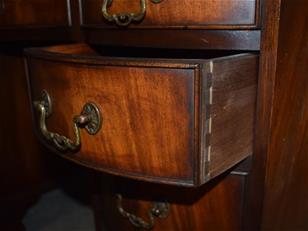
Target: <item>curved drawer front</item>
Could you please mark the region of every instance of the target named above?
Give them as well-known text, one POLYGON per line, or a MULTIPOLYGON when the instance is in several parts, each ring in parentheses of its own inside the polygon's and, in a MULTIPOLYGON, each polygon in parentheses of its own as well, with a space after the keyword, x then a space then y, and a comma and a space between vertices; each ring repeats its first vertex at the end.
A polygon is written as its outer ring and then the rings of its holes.
POLYGON ((0 28, 37 27, 43 27, 68 26, 70 25, 69 4, 70 0, 25 0, 0 0, 0 28))
MULTIPOLYGON (((30 49, 28 60, 29 77, 33 101, 40 99, 42 90, 47 90, 52 102, 52 112, 46 121, 48 130, 74 138, 72 118, 80 113, 85 103, 92 102, 99 108, 102 119, 101 129, 97 134, 91 135, 81 128, 81 149, 73 153, 65 153, 57 151, 62 156, 84 165, 115 174, 146 180, 173 184, 192 185, 200 185, 234 165, 251 153, 252 129, 255 94, 255 82, 257 58, 251 55, 219 60, 215 62, 207 60, 196 62, 165 60, 119 59, 115 58, 72 56, 68 54, 59 56, 30 49), (212 87, 209 79, 214 75, 218 76, 214 79, 212 87), (217 73, 210 73, 210 68, 217 68, 217 73), (210 110, 214 113, 211 119, 210 110)), ((39 114, 34 112, 36 125, 43 141, 44 139, 38 126, 39 114)), ((51 148, 51 142, 44 141, 51 148)))
POLYGON ((130 27, 141 28, 227 28, 256 27, 258 23, 259 0, 184 0, 180 1, 174 0, 142 0, 138 1, 124 0, 81 0, 81 12, 84 26, 90 26, 110 27, 110 25, 121 24, 129 24, 130 27), (129 13, 134 13, 136 17, 132 19, 132 21, 128 23, 129 13), (101 8, 105 5, 105 14, 108 13, 109 19, 103 13, 101 8), (118 23, 114 20, 113 16, 118 16, 118 23), (112 20, 115 23, 107 23, 112 20), (103 4, 109 2, 110 4, 103 4), (105 21, 103 16, 107 19, 105 21))

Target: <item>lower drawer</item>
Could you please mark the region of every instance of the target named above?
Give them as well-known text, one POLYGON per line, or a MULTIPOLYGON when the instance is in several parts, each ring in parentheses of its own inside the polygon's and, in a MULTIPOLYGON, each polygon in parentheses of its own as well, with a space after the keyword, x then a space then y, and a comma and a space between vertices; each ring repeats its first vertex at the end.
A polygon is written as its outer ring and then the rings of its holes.
POLYGON ((202 59, 148 58, 108 57, 84 44, 73 45, 31 49, 27 50, 27 60, 29 84, 31 91, 31 99, 34 103, 34 118, 39 137, 49 148, 66 158, 86 166, 114 174, 149 181, 189 186, 198 186, 227 170, 252 153, 253 128, 258 57, 253 54, 245 54, 223 57, 202 59))
POLYGON ((241 230, 244 200, 244 192, 246 176, 242 175, 231 175, 217 178, 206 185, 199 188, 182 188, 141 183, 115 179, 107 184, 108 179, 104 178, 102 183, 103 187, 102 191, 97 195, 95 203, 96 210, 97 223, 102 225, 106 231, 115 231, 119 230, 132 231, 138 227, 142 230, 167 231, 186 231, 190 230, 195 231, 203 231, 207 230, 214 231, 232 230, 236 231, 241 230))

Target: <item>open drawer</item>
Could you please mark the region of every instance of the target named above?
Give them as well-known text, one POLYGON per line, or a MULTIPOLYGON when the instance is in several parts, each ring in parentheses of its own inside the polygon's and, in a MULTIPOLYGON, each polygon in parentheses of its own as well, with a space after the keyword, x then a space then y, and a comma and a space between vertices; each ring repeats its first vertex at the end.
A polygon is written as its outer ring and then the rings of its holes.
POLYGON ((34 112, 34 121, 39 138, 48 147, 60 155, 79 164, 109 173, 148 181, 189 186, 198 186, 232 167, 252 153, 253 128, 256 93, 256 83, 258 56, 253 54, 243 54, 224 57, 210 57, 202 59, 110 57, 104 55, 104 50, 99 52, 84 44, 78 44, 43 48, 34 48, 26 50, 29 85, 34 112))

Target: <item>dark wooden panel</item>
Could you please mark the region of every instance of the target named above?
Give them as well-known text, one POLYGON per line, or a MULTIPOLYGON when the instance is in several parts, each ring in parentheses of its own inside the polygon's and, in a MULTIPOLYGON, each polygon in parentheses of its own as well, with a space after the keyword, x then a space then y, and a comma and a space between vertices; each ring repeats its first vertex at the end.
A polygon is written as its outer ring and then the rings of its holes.
POLYGON ((85 35, 86 41, 92 44, 111 46, 147 47, 158 48, 167 48, 188 49, 233 50, 253 50, 258 51, 260 48, 260 30, 242 30, 238 31, 228 30, 153 30, 132 30, 134 29, 126 30, 120 30, 110 29, 102 30, 83 27, 85 35))
POLYGON ((21 222, 23 216, 27 209, 35 200, 39 195, 42 192, 52 185, 53 181, 51 175, 50 168, 48 167, 46 155, 44 155, 44 150, 37 140, 34 134, 32 125, 30 109, 31 107, 28 98, 23 56, 18 52, 11 52, 11 54, 5 54, 0 51, 0 101, 1 105, 0 112, 0 191, 0 230, 23 230, 21 222))
POLYGON ((281 2, 281 10, 280 15, 277 60, 277 68, 274 76, 276 82, 274 90, 275 94, 274 96, 271 127, 271 132, 267 157, 265 190, 263 230, 308 230, 308 181, 307 177, 308 171, 308 63, 308 30, 307 26, 308 20, 308 2, 304 0, 285 0, 281 2))
MULTIPOLYGON (((145 28, 217 28, 241 28, 256 27, 258 15, 259 15, 258 9, 259 5, 257 0, 243 0, 239 1, 235 0, 231 1, 211 0, 183 0, 179 3, 175 0, 162 1, 160 4, 153 4, 151 1, 147 0, 147 11, 145 16, 141 23, 137 25, 131 25, 128 27, 145 28)), ((83 18, 83 25, 98 25, 101 27, 109 27, 114 25, 107 22, 103 17, 102 11, 101 11, 104 0, 82 0, 81 2, 83 18)), ((111 6, 108 10, 110 14, 128 12, 140 12, 140 1, 118 1, 114 0, 111 6)))
POLYGON ((0 42, 10 43, 19 46, 22 44, 37 43, 41 44, 44 43, 48 43, 52 42, 57 43, 62 43, 65 41, 71 41, 72 39, 70 32, 67 27, 56 27, 54 28, 25 28, 27 29, 21 28, 16 29, 10 28, 0 28, 0 42))
POLYGON ((60 26, 68 26, 71 24, 69 4, 71 2, 68 0, 55 0, 51 1, 47 0, 26 0, 28 1, 20 0, 0 0, 4 2, 2 12, 0 15, 0 28, 6 28, 11 27, 15 28, 22 27, 37 27, 60 26))
POLYGON ((271 109, 274 96, 273 86, 275 85, 275 76, 277 60, 277 55, 276 54, 278 46, 277 40, 278 36, 280 4, 280 0, 275 0, 271 1, 263 1, 263 17, 260 60, 258 84, 257 105, 256 122, 254 146, 254 154, 252 157, 252 169, 247 184, 245 204, 246 203, 244 215, 244 230, 261 230, 264 192, 265 167, 270 131, 271 109))
POLYGON ((0 16, 3 12, 4 8, 4 1, 2 0, 0 2, 0 16))
MULTIPOLYGON (((0 148, 2 168, 0 168, 1 172, 2 180, 1 194, 6 193, 8 197, 11 192, 13 187, 26 187, 33 183, 44 181, 44 173, 42 150, 38 144, 32 130, 31 114, 29 109, 30 105, 28 100, 26 79, 23 60, 22 56, 14 56, 1 54, 0 58, 1 76, 0 80, 1 82, 1 111, 0 148), (15 171, 11 170, 15 167, 15 171)), ((14 190, 19 190, 21 189, 14 188, 14 190)))
POLYGON ((191 189, 174 187, 152 184, 141 183, 120 179, 116 179, 109 181, 105 178, 101 179, 103 187, 101 193, 97 195, 95 204, 97 208, 96 211, 97 223, 106 230, 110 231, 117 230, 136 230, 132 224, 125 218, 120 215, 117 209, 116 197, 115 194, 119 193, 123 194, 123 207, 128 211, 140 217, 148 222, 148 216, 147 212, 151 207, 151 201, 161 200, 170 202, 170 212, 166 219, 155 219, 155 225, 153 230, 161 231, 172 230, 186 231, 189 230, 199 231, 208 230, 241 230, 242 205, 243 207, 245 176, 240 176, 230 175, 221 177, 197 189, 191 189))
MULTIPOLYGON (((33 11, 37 11, 45 17, 51 17, 50 21, 54 17, 60 17, 66 11, 61 23, 52 21, 44 24, 35 23, 37 24, 23 24, 21 25, 5 24, 3 20, 1 24, 1 14, 0 17, 0 42, 5 42, 6 44, 13 44, 18 47, 23 46, 32 46, 40 44, 46 45, 52 43, 62 43, 70 41, 78 41, 82 40, 82 34, 80 30, 80 24, 78 2, 74 0, 65 0, 49 1, 43 0, 45 1, 37 1, 44 10, 40 10, 33 4, 33 11), (48 4, 53 6, 49 8, 48 4), (57 11, 59 7, 59 12, 57 11)), ((18 12, 7 12, 8 17, 13 17, 18 12)), ((30 17, 37 19, 34 14, 30 17)), ((31 1, 27 1, 29 6, 31 5, 31 1)), ((20 6, 22 0, 17 2, 20 6)), ((21 7, 20 8, 24 10, 28 10, 21 7)), ((26 14, 26 12, 22 14, 26 14)))

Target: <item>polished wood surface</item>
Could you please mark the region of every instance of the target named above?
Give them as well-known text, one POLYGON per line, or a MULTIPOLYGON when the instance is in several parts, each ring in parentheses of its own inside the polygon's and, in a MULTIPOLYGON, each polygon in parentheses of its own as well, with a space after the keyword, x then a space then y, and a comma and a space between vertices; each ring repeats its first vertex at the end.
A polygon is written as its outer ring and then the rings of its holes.
POLYGON ((260 30, 179 30, 175 29, 169 30, 158 30, 154 29, 148 30, 140 30, 132 29, 128 30, 108 29, 103 30, 94 28, 81 27, 85 36, 85 40, 89 43, 98 45, 124 47, 122 46, 131 47, 151 48, 186 49, 219 50, 231 50, 260 51, 260 30))
MULTIPOLYGON (((238 1, 234 0, 230 1, 212 0, 182 0, 180 3, 176 0, 167 0, 157 4, 152 3, 150 0, 146 0, 147 4, 147 11, 143 21, 136 25, 131 24, 128 28, 180 28, 184 29, 191 28, 200 28, 204 29, 213 28, 253 28, 257 26, 259 13, 259 4, 257 0, 244 0, 238 1)), ((100 27, 102 28, 115 27, 115 24, 109 23, 104 19, 101 11, 104 0, 82 0, 81 3, 82 19, 83 17, 82 25, 100 27)), ((114 0, 111 6, 108 10, 110 14, 128 12, 137 13, 135 12, 140 12, 140 1, 138 0, 134 1, 114 0)))
MULTIPOLYGON (((133 229, 130 223, 119 215, 115 208, 114 193, 121 191, 125 197, 124 206, 130 211, 134 211, 141 216, 149 206, 148 200, 163 198, 169 198, 174 204, 169 220, 158 220, 157 227, 161 230, 188 230, 192 227, 198 230, 241 230, 241 222, 245 223, 242 230, 308 230, 307 219, 307 159, 307 77, 307 4, 305 0, 288 0, 238 1, 199 0, 188 6, 188 0, 173 6, 175 0, 165 0, 159 4, 148 3, 148 13, 141 23, 132 25, 124 29, 106 22, 101 13, 102 0, 81 0, 83 21, 79 23, 78 1, 69 1, 73 6, 71 11, 63 8, 68 1, 47 1, 29 0, 20 7, 21 0, 4 0, 7 6, 3 10, 0 4, 0 41, 19 42, 18 46, 41 43, 80 40, 84 33, 86 42, 96 46, 92 53, 96 58, 87 57, 82 61, 71 55, 71 48, 54 50, 62 55, 36 53, 37 59, 32 58, 33 66, 40 64, 40 77, 48 77, 52 85, 58 85, 69 89, 74 88, 57 75, 65 73, 68 63, 75 79, 82 79, 76 70, 87 69, 81 73, 87 75, 97 69, 102 72, 100 65, 114 65, 114 61, 98 61, 102 50, 101 46, 131 47, 130 56, 135 56, 135 47, 144 48, 144 53, 173 53, 175 48, 182 52, 191 54, 185 57, 192 58, 196 52, 220 55, 224 52, 235 51, 260 51, 260 57, 254 149, 252 157, 252 169, 248 178, 237 176, 218 177, 198 189, 174 188, 167 186, 118 179, 111 181, 110 174, 104 178, 105 189, 96 198, 103 205, 96 214, 97 229, 102 228, 100 221, 106 221, 105 226, 112 230, 128 230, 133 229), (67 12, 72 14, 72 24, 75 29, 68 29, 70 22, 67 12), (46 10, 54 11, 60 6, 59 12, 50 15, 46 10), (31 7, 32 3, 39 4, 37 12, 31 7), (206 4, 193 8, 201 2, 208 2, 210 6, 206 4), (262 10, 262 25, 260 18, 258 10, 262 10), (214 4, 222 6, 213 10, 214 4), (63 69, 58 71, 58 64, 63 69), (155 18, 158 12, 163 13, 155 18), (150 51, 146 48, 155 48, 150 51)), ((23 177, 39 177, 35 175, 36 161, 30 161, 27 150, 35 149, 28 142, 23 150, 18 144, 12 149, 28 156, 23 158, 14 154, 4 156, 3 181, 9 184, 3 190, 5 196, 9 196, 13 200, 2 199, 6 203, 1 203, 1 217, 7 224, 1 223, 0 230, 22 229, 21 224, 10 222, 21 218, 24 210, 28 205, 29 199, 16 204, 18 198, 9 191, 25 192, 19 188, 28 189, 28 185, 24 187, 25 182, 36 185, 32 180, 22 180, 23 177), (25 164, 29 170, 24 175, 25 164), (23 174, 21 178, 16 177, 18 173, 23 174), (14 186, 15 179, 20 183, 14 186), (14 167, 10 167, 8 163, 12 163, 14 167)), ((14 125, 29 131, 20 119, 30 102, 20 101, 24 106, 8 104, 7 97, 11 94, 12 99, 25 89, 19 86, 18 78, 23 75, 19 68, 22 64, 22 56, 14 57, 2 54, 0 59, 1 75, 7 81, 4 90, 0 92, 4 106, 0 118, 6 121, 19 121, 14 125), (11 117, 6 113, 5 108, 18 112, 19 117, 11 117)), ((72 131, 70 127, 72 116, 79 113, 82 105, 57 109, 52 116, 64 120, 55 126, 55 122, 49 121, 48 127, 70 136, 72 131)), ((114 0, 111 12, 139 11, 139 0, 131 1, 114 0)), ((215 71, 224 70, 224 81, 228 81, 228 69, 232 68, 231 75, 235 75, 247 65, 227 62, 228 68, 216 64, 215 71)), ((59 93, 54 103, 60 107, 66 99, 59 93)), ((237 127, 243 125, 233 121, 229 126, 235 126, 233 135, 239 135, 237 127)), ((76 90, 76 98, 80 98, 83 104, 88 98, 76 90)), ((228 163, 230 159, 217 156, 218 164, 228 163)), ((10 144, 8 142, 0 144, 0 149, 7 151, 10 144)), ((225 90, 232 97, 238 84, 230 84, 234 92, 225 90)), ((1 124, 1 131, 12 129, 8 124, 1 124)), ((253 107, 248 110, 240 109, 241 113, 253 114, 253 107)), ((246 69, 245 73, 256 73, 256 68, 246 69)), ((20 134, 12 135, 10 139, 21 139, 20 134)), ((219 112, 231 109, 227 106, 216 110, 219 112)), ((84 133, 81 140, 93 138, 84 133)), ((21 144, 34 137, 29 135, 26 140, 16 142, 21 144)), ((84 82, 77 87, 89 89, 84 82)), ((195 78, 195 74, 188 73, 187 78, 195 78)), ((207 141, 204 146, 213 141, 205 135, 207 141)), ((199 172, 202 168, 198 166, 191 166, 199 172)), ((194 178, 195 182, 203 182, 199 174, 200 179, 194 178)), ((209 66, 205 65, 203 70, 206 74, 209 66)), ((126 59, 128 67, 134 63, 126 59)), ((247 99, 247 92, 243 91, 243 98, 247 99)), ((8 45, 2 43, 1 51, 8 45)), ((249 120, 239 117, 244 123, 249 120)), ((123 71, 124 79, 129 77, 123 71)), ((70 154, 69 158, 77 158, 70 154)), ((0 139, 7 140, 6 136, 0 139)), ((171 94, 165 90, 166 95, 171 94)))
POLYGON ((1 16, 0 12, 0 41, 1 43, 27 47, 32 46, 52 44, 66 43, 74 41, 83 41, 83 35, 80 30, 80 18, 78 1, 74 0, 58 0, 54 1, 42 0, 27 0, 26 2, 22 0, 4 0, 10 2, 6 9, 7 13, 1 16), (17 19, 19 24, 15 24, 17 19), (15 19, 14 14, 18 15, 15 19), (33 20, 30 24, 29 20, 33 20))
POLYGON ((111 58, 98 56, 86 46, 80 45, 54 47, 46 49, 33 49, 28 51, 29 55, 42 59, 28 58, 28 68, 32 91, 32 100, 38 100, 43 89, 49 92, 54 102, 53 108, 54 114, 48 121, 50 129, 73 138, 72 129, 69 125, 74 115, 79 113, 84 104, 89 101, 97 103, 102 111, 103 121, 102 131, 93 137, 82 132, 82 150, 74 156, 65 154, 63 156, 93 168, 126 176, 153 181, 194 186, 202 184, 233 166, 251 154, 252 146, 253 120, 254 115, 257 56, 248 54, 215 59, 199 60, 111 58))
POLYGON ((3 8, 0 14, 0 28, 7 28, 30 27, 45 27, 64 26, 68 26, 71 24, 70 13, 70 9, 69 0, 27 0, 28 1, 20 0, 1 0, 3 3, 3 8))
POLYGON ((99 226, 108 231, 119 230, 136 230, 136 228, 129 222, 127 218, 122 217, 117 208, 116 194, 120 192, 123 196, 123 201, 122 205, 124 209, 140 217, 148 222, 148 212, 152 205, 152 201, 168 201, 170 205, 169 215, 163 219, 156 218, 153 230, 157 231, 176 230, 183 231, 192 230, 196 231, 213 230, 241 230, 241 225, 242 209, 244 197, 245 176, 231 175, 225 175, 197 189, 191 189, 158 185, 154 184, 141 183, 136 181, 128 181, 118 178, 114 179, 106 184, 105 179, 101 179, 102 188, 100 200, 96 198, 96 205, 102 209, 96 209, 101 218, 99 226))
MULTIPOLYGON (((275 84, 275 77, 277 62, 278 38, 280 9, 280 0, 275 0, 271 1, 264 1, 263 8, 263 17, 262 32, 258 84, 257 102, 256 121, 254 148, 254 153, 252 157, 252 169, 248 181, 246 191, 246 207, 244 215, 244 230, 261 230, 263 209, 264 189, 264 185, 266 174, 265 169, 267 156, 267 152, 271 130, 272 103, 275 96, 274 86, 275 84)), ((286 91, 285 94, 289 94, 286 91)))
POLYGON ((308 20, 308 2, 304 0, 287 0, 281 2, 281 7, 278 38, 277 66, 275 74, 275 85, 274 89, 275 95, 273 102, 271 126, 271 131, 267 156, 266 170, 265 193, 262 230, 308 230, 308 181, 307 177, 308 167, 308 77, 308 30, 307 26, 308 20))
POLYGON ((307 215, 307 182, 304 177, 307 173, 307 162, 305 156, 307 152, 307 135, 305 131, 307 122, 307 79, 307 27, 307 5, 305 1, 265 1, 264 10, 264 24, 260 61, 259 91, 255 149, 251 176, 247 193, 245 226, 246 230, 297 230, 307 230, 307 215))
MULTIPOLYGON (((81 24, 82 29, 85 35, 85 40, 91 44, 110 46, 119 46, 138 47, 190 49, 249 50, 259 51, 260 47, 259 6, 261 3, 257 0, 229 1, 213 0, 186 0, 179 3, 175 0, 162 1, 160 4, 154 4, 147 0, 149 9, 142 23, 128 25, 128 28, 121 28, 104 20, 101 10, 103 0, 98 1, 92 0, 83 0, 81 4, 82 17, 81 24)), ((112 6, 112 11, 138 11, 140 1, 118 1, 114 0, 112 6)))

